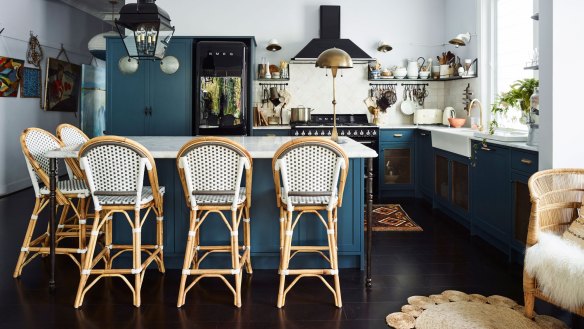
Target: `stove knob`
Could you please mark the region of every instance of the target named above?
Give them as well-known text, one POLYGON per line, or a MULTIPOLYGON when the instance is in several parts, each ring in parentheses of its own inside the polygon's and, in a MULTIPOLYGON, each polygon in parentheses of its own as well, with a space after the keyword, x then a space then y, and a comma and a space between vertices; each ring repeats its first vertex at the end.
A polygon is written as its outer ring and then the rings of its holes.
POLYGON ((357 136, 358 134, 358 130, 355 130, 353 133, 354 136, 357 136))
POLYGON ((297 136, 299 136, 299 134, 297 130, 294 135, 297 136))
POLYGON ((377 131, 374 130, 372 133, 374 137, 375 136, 377 135, 377 131))
POLYGON ((304 129, 301 133, 301 136, 305 136, 305 134, 304 129))
POLYGON ((347 130, 346 134, 347 136, 351 136, 351 131, 349 130, 347 130))
POLYGON ((364 134, 363 130, 360 131, 360 136, 363 136, 364 134))
POLYGON ((371 133, 368 129, 366 132, 367 137, 368 136, 372 135, 371 134, 371 133))
POLYGON ((320 135, 323 136, 325 135, 325 131, 323 130, 322 130, 320 135))
POLYGON ((343 136, 345 135, 345 131, 343 130, 341 130, 340 135, 343 136))
POLYGON ((308 131, 308 136, 312 136, 312 132, 310 131, 308 131))
POLYGON ((327 131, 327 135, 330 136, 331 136, 331 131, 329 131, 331 130, 327 131))

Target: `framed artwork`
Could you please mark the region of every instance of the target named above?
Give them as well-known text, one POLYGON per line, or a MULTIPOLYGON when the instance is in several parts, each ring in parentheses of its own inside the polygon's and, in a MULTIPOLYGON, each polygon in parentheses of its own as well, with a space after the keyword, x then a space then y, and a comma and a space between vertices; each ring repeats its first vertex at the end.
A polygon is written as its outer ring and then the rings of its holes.
POLYGON ((20 97, 27 98, 41 98, 41 70, 36 68, 27 67, 23 67, 21 71, 20 90, 20 97))
POLYGON ((78 103, 80 91, 81 66, 57 59, 53 58, 48 58, 47 63, 45 83, 44 102, 44 111, 55 111, 76 112, 78 109, 78 103))
POLYGON ((19 85, 20 70, 24 64, 24 60, 22 60, 6 57, 0 56, 0 97, 17 97, 18 93, 19 85))

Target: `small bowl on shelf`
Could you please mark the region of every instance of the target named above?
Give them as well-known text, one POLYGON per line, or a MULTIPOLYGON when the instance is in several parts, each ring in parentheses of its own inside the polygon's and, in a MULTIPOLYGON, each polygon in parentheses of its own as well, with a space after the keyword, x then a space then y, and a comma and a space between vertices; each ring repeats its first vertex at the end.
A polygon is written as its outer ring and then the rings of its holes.
POLYGON ((448 118, 449 123, 451 127, 455 128, 459 128, 461 127, 465 124, 466 120, 466 118, 448 118))
POLYGON ((430 71, 420 71, 419 74, 420 78, 423 79, 428 79, 429 75, 430 75, 430 71))

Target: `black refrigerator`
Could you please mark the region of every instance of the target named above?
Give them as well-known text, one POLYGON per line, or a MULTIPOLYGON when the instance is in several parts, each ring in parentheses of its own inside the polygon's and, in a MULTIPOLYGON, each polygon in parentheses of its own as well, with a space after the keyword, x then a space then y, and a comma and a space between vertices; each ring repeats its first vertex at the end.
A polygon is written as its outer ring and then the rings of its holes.
POLYGON ((250 70, 251 64, 250 59, 253 53, 251 48, 255 46, 254 38, 233 38, 213 39, 207 38, 194 41, 194 54, 195 62, 193 76, 194 85, 195 89, 193 93, 193 131, 195 135, 247 135, 249 130, 249 116, 251 104, 251 74, 250 70))

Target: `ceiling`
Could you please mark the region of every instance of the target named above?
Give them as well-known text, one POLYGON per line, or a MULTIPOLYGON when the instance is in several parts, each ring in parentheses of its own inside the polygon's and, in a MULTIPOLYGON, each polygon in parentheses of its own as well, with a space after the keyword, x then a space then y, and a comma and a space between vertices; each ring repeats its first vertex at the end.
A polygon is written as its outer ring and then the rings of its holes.
MULTIPOLYGON (((60 0, 60 1, 78 9, 89 14, 109 23, 111 23, 112 19, 112 4, 107 0, 60 0)), ((125 0, 118 0, 118 3, 114 5, 114 18, 118 18, 118 14, 121 8, 125 4, 125 0)))

